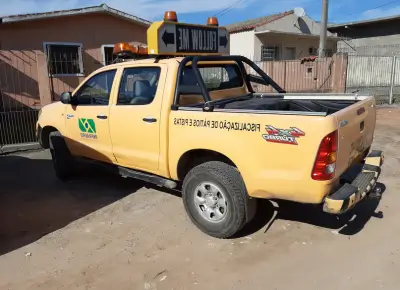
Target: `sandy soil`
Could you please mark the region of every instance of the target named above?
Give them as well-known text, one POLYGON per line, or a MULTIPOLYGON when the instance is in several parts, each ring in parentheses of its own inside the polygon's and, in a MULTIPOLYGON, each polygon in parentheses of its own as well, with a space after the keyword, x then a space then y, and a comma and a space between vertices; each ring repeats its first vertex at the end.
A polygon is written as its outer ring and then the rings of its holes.
POLYGON ((138 181, 109 176, 94 167, 83 167, 81 178, 67 183, 56 181, 47 151, 0 157, 0 289, 165 289, 349 289, 400 289, 400 180, 398 176, 400 172, 400 108, 385 108, 379 110, 374 147, 385 151, 386 159, 380 180, 384 193, 381 202, 369 199, 358 206, 353 214, 338 218, 326 215, 313 207, 288 203, 275 204, 264 201, 254 223, 235 239, 219 240, 208 237, 192 225, 185 213, 178 193, 158 189, 138 181))

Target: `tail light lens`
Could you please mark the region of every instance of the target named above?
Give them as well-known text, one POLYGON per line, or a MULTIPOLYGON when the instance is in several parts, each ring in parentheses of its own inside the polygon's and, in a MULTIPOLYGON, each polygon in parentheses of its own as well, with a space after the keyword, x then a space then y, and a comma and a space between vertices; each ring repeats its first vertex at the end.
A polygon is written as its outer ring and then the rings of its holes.
POLYGON ((338 132, 334 131, 323 138, 319 147, 316 159, 314 165, 312 173, 312 179, 317 180, 323 181, 324 180, 328 180, 332 179, 335 175, 336 163, 337 158, 338 136, 338 132))

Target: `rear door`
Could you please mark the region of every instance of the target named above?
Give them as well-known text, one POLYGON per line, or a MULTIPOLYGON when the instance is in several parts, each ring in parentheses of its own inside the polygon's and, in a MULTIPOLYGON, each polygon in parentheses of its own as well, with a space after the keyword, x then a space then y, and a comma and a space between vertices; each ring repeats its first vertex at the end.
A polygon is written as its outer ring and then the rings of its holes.
POLYGON ((123 166, 155 173, 159 170, 160 144, 160 126, 162 122, 161 108, 167 70, 166 64, 149 64, 145 66, 133 65, 129 67, 124 67, 115 104, 111 106, 110 132, 112 141, 114 155, 118 163, 123 166))
POLYGON ((368 98, 335 113, 334 115, 337 119, 338 127, 338 137, 339 141, 337 170, 338 174, 343 173, 356 159, 361 157, 364 152, 370 147, 373 141, 376 119, 376 110, 374 98, 368 98))

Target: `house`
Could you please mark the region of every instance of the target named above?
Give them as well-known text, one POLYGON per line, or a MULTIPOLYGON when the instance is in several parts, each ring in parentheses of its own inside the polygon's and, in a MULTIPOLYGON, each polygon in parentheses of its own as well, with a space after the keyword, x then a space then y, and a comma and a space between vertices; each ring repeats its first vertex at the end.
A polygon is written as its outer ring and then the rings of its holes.
POLYGON ((328 25, 328 30, 342 39, 338 44, 338 49, 342 52, 346 52, 350 54, 375 55, 385 55, 400 54, 400 15, 388 17, 345 23, 328 25))
POLYGON ((0 107, 7 109, 30 107, 39 107, 57 100, 62 92, 73 90, 85 77, 96 69, 112 61, 112 53, 113 45, 118 42, 127 42, 134 45, 145 45, 147 29, 151 22, 112 8, 102 3, 102 5, 77 9, 30 14, 6 16, 0 18, 0 82, 1 100, 0 107))
MULTIPOLYGON (((320 28, 320 24, 314 21, 307 16, 298 17, 294 10, 249 20, 232 24, 226 26, 230 33, 230 53, 242 55, 256 61, 291 60, 309 56, 313 56, 318 54, 320 28)), ((326 56, 332 56, 336 51, 336 44, 339 39, 328 31, 326 51, 326 56)))

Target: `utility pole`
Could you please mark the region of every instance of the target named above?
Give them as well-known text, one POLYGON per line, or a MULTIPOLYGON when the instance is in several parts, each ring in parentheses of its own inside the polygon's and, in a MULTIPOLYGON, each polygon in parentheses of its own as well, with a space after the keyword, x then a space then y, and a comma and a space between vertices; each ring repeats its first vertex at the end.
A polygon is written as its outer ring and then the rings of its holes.
POLYGON ((322 9, 321 16, 320 33, 319 52, 319 53, 318 57, 321 58, 325 57, 326 44, 327 34, 328 11, 328 0, 322 0, 322 9))

